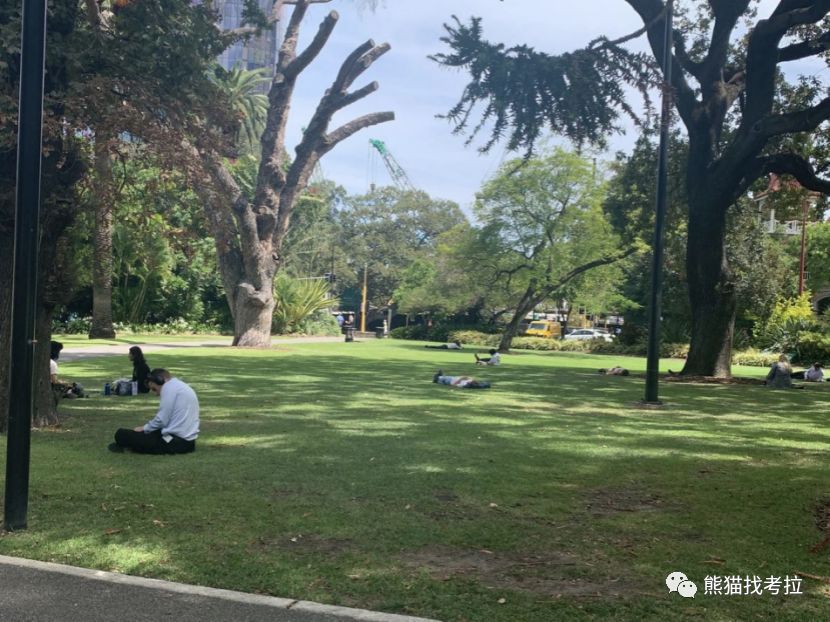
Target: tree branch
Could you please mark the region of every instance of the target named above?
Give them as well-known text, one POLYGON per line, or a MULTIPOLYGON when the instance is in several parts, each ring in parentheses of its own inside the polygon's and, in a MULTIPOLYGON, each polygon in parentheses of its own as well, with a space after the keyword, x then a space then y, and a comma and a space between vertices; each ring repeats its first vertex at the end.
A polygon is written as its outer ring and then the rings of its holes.
POLYGON ((744 136, 751 136, 758 122, 763 120, 771 111, 776 87, 778 55, 777 50, 781 40, 791 28, 820 21, 830 10, 830 0, 813 0, 809 3, 802 0, 782 0, 769 19, 759 21, 750 35, 747 48, 745 101, 744 112, 738 134, 744 136))
POLYGON ((823 122, 830 118, 830 97, 827 97, 813 107, 782 114, 767 117, 758 122, 752 129, 764 140, 779 135, 800 132, 805 132, 814 130, 823 122))
POLYGON ((599 258, 586 263, 573 269, 561 277, 558 281, 543 288, 543 298, 548 297, 562 288, 570 281, 580 275, 596 267, 612 264, 625 258, 637 252, 637 247, 623 249, 616 253, 599 258))
POLYGON ((343 62, 330 90, 334 92, 341 92, 348 88, 353 80, 349 81, 349 75, 356 63, 362 56, 370 51, 375 46, 374 41, 370 39, 359 46, 351 53, 347 57, 343 62))
POLYGON ((358 131, 367 127, 385 122, 391 121, 395 119, 395 113, 391 111, 368 114, 357 118, 341 126, 337 129, 327 134, 323 139, 320 154, 321 155, 329 151, 340 142, 344 140, 358 131))
MULTIPOLYGON (((730 38, 740 18, 747 10, 750 0, 710 0, 710 5, 715 16, 715 20, 708 51, 704 60, 700 83, 704 93, 711 88, 716 88, 715 84, 719 83, 721 70, 726 62, 730 47, 730 38)), ((703 99, 707 99, 705 93, 703 99)))
POLYGON ((785 62, 803 59, 812 56, 817 55, 830 49, 830 32, 826 32, 820 37, 806 41, 804 41, 784 47, 779 50, 778 57, 779 62, 785 62))
MULTIPOLYGON (((664 44, 665 18, 655 20, 654 17, 664 10, 663 0, 625 0, 638 14, 644 23, 651 24, 647 32, 650 48, 655 59, 662 59, 664 55, 664 44)), ((682 65, 674 54, 672 70, 672 86, 676 93, 676 102, 677 110, 687 127, 694 122, 693 116, 696 102, 695 93, 686 80, 682 65)))
POLYGON ((321 23, 317 33, 309 46, 288 65, 285 70, 286 75, 290 75, 295 76, 302 72, 317 56, 328 40, 339 18, 339 14, 335 11, 331 11, 321 23))
POLYGON ((775 173, 781 175, 790 175, 796 179, 802 187, 808 190, 830 194, 830 180, 824 179, 817 176, 813 167, 805 157, 795 153, 780 153, 756 158, 747 165, 744 187, 748 187, 755 180, 770 173, 775 173))

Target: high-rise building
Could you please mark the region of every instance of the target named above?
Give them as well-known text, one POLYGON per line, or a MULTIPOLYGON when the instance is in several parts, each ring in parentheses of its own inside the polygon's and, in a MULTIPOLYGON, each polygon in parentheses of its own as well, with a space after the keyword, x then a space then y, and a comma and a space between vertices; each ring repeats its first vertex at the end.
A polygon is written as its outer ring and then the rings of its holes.
MULTIPOLYGON (((239 42, 226 49, 217 59, 220 65, 227 70, 235 68, 250 70, 266 67, 269 71, 268 75, 273 76, 276 63, 279 40, 278 21, 268 29, 262 31, 260 35, 252 37, 245 42, 239 42)), ((220 15, 220 24, 223 29, 228 30, 240 27, 242 19, 244 4, 243 0, 214 0, 214 6, 220 15)), ((269 14, 274 0, 258 0, 258 4, 265 14, 269 14)))

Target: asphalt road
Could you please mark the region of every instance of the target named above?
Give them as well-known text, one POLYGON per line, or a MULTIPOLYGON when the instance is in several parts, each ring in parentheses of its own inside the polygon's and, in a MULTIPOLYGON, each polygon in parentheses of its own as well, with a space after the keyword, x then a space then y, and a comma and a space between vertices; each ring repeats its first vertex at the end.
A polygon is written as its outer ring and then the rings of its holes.
POLYGON ((157 622, 168 620, 179 622, 210 622, 214 621, 247 622, 434 622, 426 619, 357 609, 330 606, 314 603, 175 583, 43 562, 0 556, 0 620, 18 622, 157 622))

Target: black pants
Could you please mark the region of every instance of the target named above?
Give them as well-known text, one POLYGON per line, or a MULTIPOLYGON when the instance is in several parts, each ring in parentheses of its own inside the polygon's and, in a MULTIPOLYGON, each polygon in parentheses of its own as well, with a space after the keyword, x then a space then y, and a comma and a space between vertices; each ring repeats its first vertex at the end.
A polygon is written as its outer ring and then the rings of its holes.
POLYGON ((165 442, 159 429, 148 434, 130 429, 121 428, 115 432, 115 443, 122 447, 128 448, 137 453, 154 454, 181 454, 195 451, 195 440, 189 441, 172 435, 170 442, 165 442))

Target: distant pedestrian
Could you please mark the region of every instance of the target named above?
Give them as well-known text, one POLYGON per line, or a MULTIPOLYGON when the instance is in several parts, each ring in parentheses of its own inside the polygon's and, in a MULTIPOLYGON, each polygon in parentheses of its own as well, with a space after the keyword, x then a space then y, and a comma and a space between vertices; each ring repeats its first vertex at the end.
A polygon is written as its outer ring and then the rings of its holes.
POLYGON ((338 313, 336 317, 336 320, 341 330, 342 330, 345 320, 344 315, 343 317, 342 313, 338 313))
POLYGON ((344 323, 341 329, 342 332, 345 336, 345 342, 354 342, 354 316, 350 314, 349 316, 345 318, 344 323))

